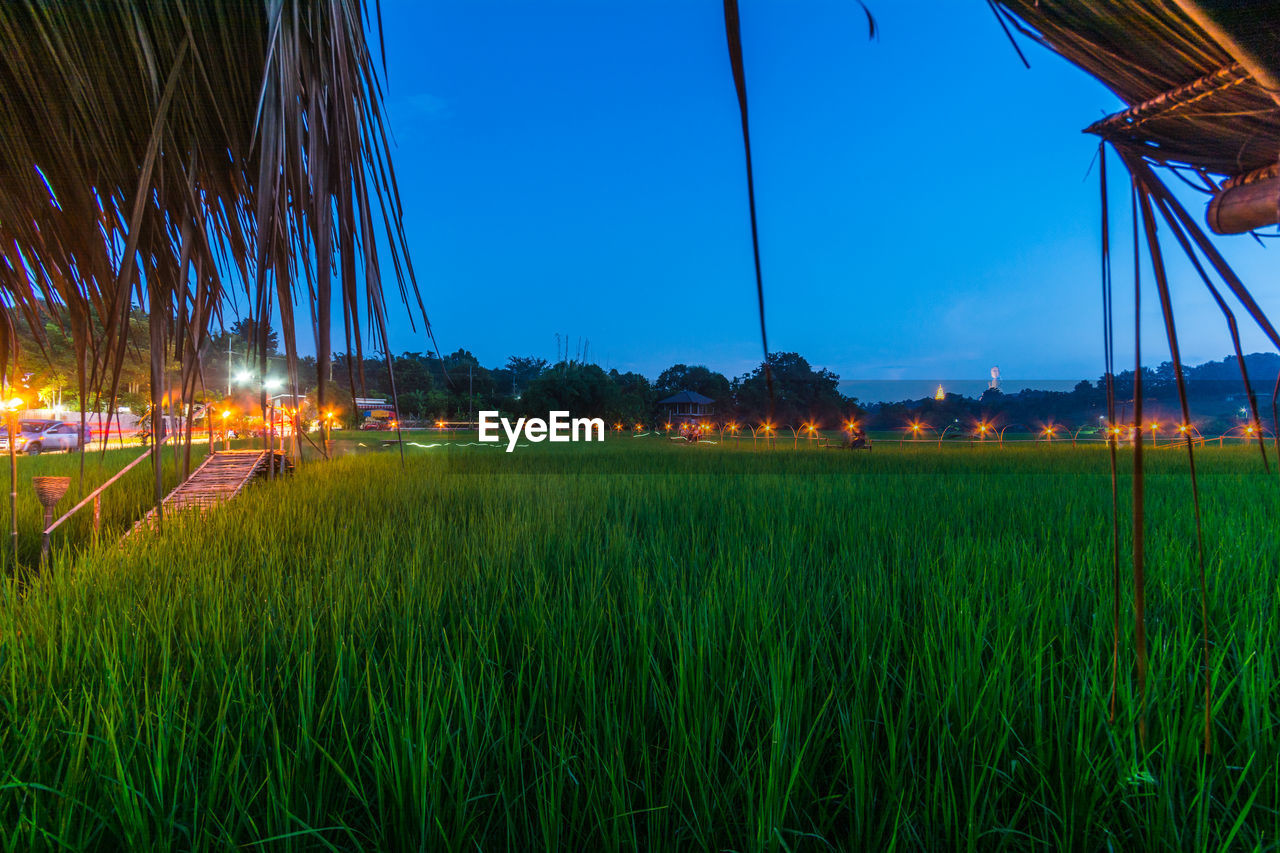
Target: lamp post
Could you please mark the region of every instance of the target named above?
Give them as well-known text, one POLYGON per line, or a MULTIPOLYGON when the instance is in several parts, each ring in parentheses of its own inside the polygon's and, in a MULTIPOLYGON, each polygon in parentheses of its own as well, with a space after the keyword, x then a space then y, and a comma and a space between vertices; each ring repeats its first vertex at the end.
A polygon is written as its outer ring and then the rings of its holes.
POLYGON ((931 429, 928 425, 924 424, 917 420, 910 422, 907 426, 902 439, 900 439, 900 447, 904 440, 919 441, 921 432, 925 430, 931 429), (911 439, 906 438, 907 432, 911 433, 911 439))
POLYGON ((16 451, 17 432, 16 427, 16 415, 24 404, 20 398, 14 397, 5 404, 8 434, 8 447, 10 466, 10 503, 11 525, 11 539, 13 562, 15 572, 18 565, 18 531, 16 510, 17 498, 17 474, 16 451))
POLYGON ((282 381, 276 378, 264 378, 262 385, 263 393, 267 404, 264 411, 266 448, 272 456, 269 460, 269 479, 273 479, 276 465, 274 439, 275 432, 274 427, 274 407, 271 401, 270 392, 279 388, 282 381))
POLYGON ((766 449, 770 449, 770 444, 771 434, 774 429, 773 425, 769 422, 764 422, 755 427, 751 428, 753 437, 753 450, 757 439, 762 434, 766 442, 766 449))

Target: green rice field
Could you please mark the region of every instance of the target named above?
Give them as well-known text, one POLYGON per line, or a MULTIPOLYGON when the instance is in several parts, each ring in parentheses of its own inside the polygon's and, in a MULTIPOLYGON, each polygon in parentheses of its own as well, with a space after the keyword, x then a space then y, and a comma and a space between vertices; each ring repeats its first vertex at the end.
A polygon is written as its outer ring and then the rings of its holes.
MULTIPOLYGON (((1107 452, 1100 446, 902 446, 879 440, 871 453, 775 446, 678 445, 658 436, 611 435, 604 444, 542 445, 513 452, 419 437, 400 455, 355 432, 339 437, 340 457, 259 486, 220 510, 117 545, 115 538, 150 498, 149 468, 141 464, 104 508, 104 532, 96 543, 83 519, 58 538, 50 566, 8 575, 0 602, 0 849, 195 850, 1272 850, 1280 848, 1280 475, 1263 473, 1256 446, 1198 450, 1208 580, 1214 752, 1202 756, 1199 580, 1185 454, 1164 449, 1147 454, 1147 626, 1151 661, 1145 746, 1138 737, 1129 532, 1129 451, 1121 450, 1122 583, 1118 720, 1109 723, 1112 642, 1111 487, 1107 452)), ((75 469, 75 456, 21 459, 23 562, 32 567, 40 543, 29 475, 75 469)), ((88 461, 90 485, 138 454, 131 450, 88 461)))

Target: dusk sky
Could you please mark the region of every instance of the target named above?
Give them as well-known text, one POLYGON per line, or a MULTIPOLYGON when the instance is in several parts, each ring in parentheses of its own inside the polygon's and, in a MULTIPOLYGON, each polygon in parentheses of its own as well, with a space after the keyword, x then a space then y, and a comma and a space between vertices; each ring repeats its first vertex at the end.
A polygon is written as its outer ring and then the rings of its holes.
MULTIPOLYGON (((468 348, 489 366, 515 355, 556 356, 555 333, 590 341, 589 359, 653 376, 674 362, 701 363, 734 376, 761 360, 739 121, 719 2, 538 2, 383 0, 388 69, 387 103, 408 236, 421 288, 442 352, 468 348)), ((1032 43, 1021 43, 1033 67, 1026 70, 984 3, 871 3, 881 34, 869 42, 864 14, 853 0, 793 3, 746 1, 742 9, 770 349, 801 353, 846 380, 982 378, 997 363, 1006 377, 1050 379, 1096 377, 1102 372, 1096 142, 1080 129, 1120 104, 1095 80, 1032 43)), ((1185 362, 1220 358, 1231 350, 1224 322, 1201 285, 1175 266, 1176 305, 1185 362)), ((1265 250, 1246 236, 1219 241, 1265 308, 1273 305, 1277 279, 1265 250)), ((1118 359, 1131 364, 1132 290, 1126 263, 1117 264, 1118 359)), ((1144 334, 1151 364, 1168 358, 1153 287, 1144 334)), ((403 319, 393 326, 392 349, 427 351, 428 342, 403 319)), ((1128 237, 1127 193, 1117 180, 1117 227, 1128 237)), ((1247 331, 1246 351, 1266 348, 1261 335, 1247 331)), ((1198 216, 1204 202, 1187 199, 1198 216)))

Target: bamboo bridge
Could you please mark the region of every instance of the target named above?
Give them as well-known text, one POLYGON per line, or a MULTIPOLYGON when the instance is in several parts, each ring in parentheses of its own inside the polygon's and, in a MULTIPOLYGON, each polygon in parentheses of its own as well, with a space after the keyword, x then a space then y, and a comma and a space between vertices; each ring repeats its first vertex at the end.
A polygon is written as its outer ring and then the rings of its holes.
MULTIPOLYGON (((203 511, 235 498, 252 480, 269 475, 274 464, 275 473, 292 469, 292 464, 281 451, 252 449, 248 450, 228 450, 212 452, 195 471, 164 498, 160 509, 166 518, 188 510, 203 511)), ((127 535, 156 526, 157 508, 153 508, 137 522, 127 535)))

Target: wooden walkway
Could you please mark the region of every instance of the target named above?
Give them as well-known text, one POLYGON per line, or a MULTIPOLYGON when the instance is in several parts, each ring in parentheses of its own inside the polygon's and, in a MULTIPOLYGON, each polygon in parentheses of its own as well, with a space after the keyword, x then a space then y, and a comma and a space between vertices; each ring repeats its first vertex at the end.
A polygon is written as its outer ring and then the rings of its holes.
MULTIPOLYGON (((256 450, 215 451, 182 483, 163 499, 163 513, 166 520, 176 513, 189 510, 203 511, 234 498, 254 479, 267 476, 274 459, 277 474, 292 468, 288 458, 278 451, 256 450)), ((154 507, 130 529, 129 535, 155 526, 156 509, 154 507)))

